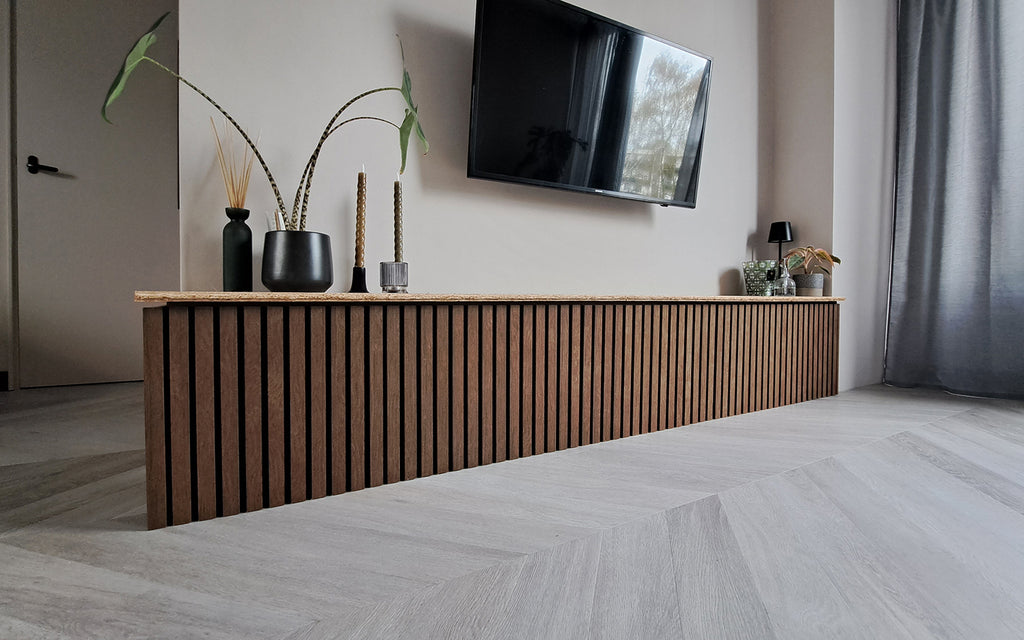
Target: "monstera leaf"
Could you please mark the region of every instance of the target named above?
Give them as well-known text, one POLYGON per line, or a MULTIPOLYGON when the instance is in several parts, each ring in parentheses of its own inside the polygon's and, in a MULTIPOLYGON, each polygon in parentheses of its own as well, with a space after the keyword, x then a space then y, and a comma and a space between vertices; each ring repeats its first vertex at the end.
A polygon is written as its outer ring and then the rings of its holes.
POLYGON ((414 130, 424 150, 425 155, 429 149, 429 144, 422 129, 418 116, 418 110, 413 102, 411 94, 411 77, 405 65, 404 48, 400 43, 403 66, 403 79, 401 93, 406 103, 405 117, 399 129, 400 140, 401 162, 400 174, 405 171, 408 143, 411 134, 414 130))
POLYGON ((167 12, 160 17, 145 34, 140 37, 128 53, 107 94, 101 113, 104 120, 111 123, 107 115, 107 109, 121 94, 124 90, 129 76, 145 57, 146 52, 158 39, 154 32, 171 12, 167 12))

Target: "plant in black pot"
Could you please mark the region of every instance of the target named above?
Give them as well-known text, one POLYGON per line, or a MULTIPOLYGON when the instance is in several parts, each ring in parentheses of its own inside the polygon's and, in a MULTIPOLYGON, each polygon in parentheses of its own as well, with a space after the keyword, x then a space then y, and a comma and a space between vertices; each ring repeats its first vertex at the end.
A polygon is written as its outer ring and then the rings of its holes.
POLYGON ((326 235, 306 230, 309 195, 317 161, 326 140, 345 124, 358 120, 378 121, 392 127, 398 131, 401 157, 400 173, 404 172, 410 135, 415 132, 426 154, 429 146, 419 122, 417 108, 412 101, 410 76, 403 63, 402 87, 381 87, 363 92, 344 104, 328 122, 303 171, 290 212, 286 206, 278 185, 267 164, 252 140, 232 116, 206 93, 177 73, 156 60, 147 56, 146 51, 157 40, 156 31, 168 14, 163 15, 130 49, 108 92, 100 114, 108 123, 107 109, 123 93, 129 75, 144 62, 167 73, 195 92, 221 113, 242 137, 264 172, 277 201, 277 230, 268 232, 265 239, 263 261, 263 283, 273 291, 298 291, 323 292, 333 283, 333 267, 331 263, 330 242, 326 235), (388 91, 400 92, 405 102, 405 117, 400 125, 383 118, 372 116, 358 116, 339 121, 343 113, 354 103, 371 95, 388 91))
POLYGON ((785 259, 796 283, 796 296, 822 296, 825 275, 831 275, 831 270, 836 265, 841 263, 839 258, 822 249, 809 246, 792 249, 785 254, 785 259))

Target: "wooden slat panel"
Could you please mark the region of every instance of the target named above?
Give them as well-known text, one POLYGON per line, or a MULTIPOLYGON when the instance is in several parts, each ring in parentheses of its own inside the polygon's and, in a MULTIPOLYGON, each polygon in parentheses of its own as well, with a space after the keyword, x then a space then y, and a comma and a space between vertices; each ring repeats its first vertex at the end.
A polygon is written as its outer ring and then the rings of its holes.
POLYGON ((613 329, 612 306, 605 304, 601 304, 601 338, 600 345, 601 374, 597 382, 601 398, 601 412, 598 418, 598 425, 602 441, 611 440, 611 333, 613 329))
POLYGON ((547 408, 545 402, 547 394, 547 317, 549 306, 539 304, 534 306, 534 338, 533 342, 534 352, 534 379, 532 403, 534 416, 532 437, 533 441, 532 454, 545 452, 546 440, 546 422, 547 408))
POLYGON ((580 392, 580 416, 581 444, 585 445, 599 440, 594 434, 592 418, 592 406, 594 402, 593 386, 594 356, 594 306, 589 304, 577 308, 582 314, 581 322, 582 346, 579 380, 580 392))
POLYGON ((828 336, 831 348, 831 357, 828 361, 828 365, 827 370, 830 374, 830 387, 828 391, 828 395, 834 395, 838 393, 839 349, 840 313, 838 304, 831 304, 829 309, 831 317, 830 322, 832 329, 828 336))
POLYGON ((434 369, 436 365, 435 357, 434 306, 418 306, 420 350, 418 361, 419 365, 419 426, 420 430, 419 443, 419 471, 422 477, 436 472, 435 465, 435 429, 437 425, 434 418, 435 402, 435 389, 436 375, 434 369))
POLYGON ((490 305, 483 305, 480 309, 480 417, 479 425, 480 435, 480 464, 491 464, 494 460, 494 451, 497 438, 497 426, 494 419, 494 362, 495 358, 494 347, 495 338, 494 331, 494 307, 490 305))
POLYGON ((368 355, 368 368, 366 380, 366 399, 368 410, 368 428, 369 432, 368 447, 369 474, 367 480, 368 486, 379 486, 385 482, 386 465, 385 420, 384 410, 386 399, 386 391, 383 386, 385 365, 384 344, 386 338, 383 307, 379 305, 368 306, 366 319, 368 331, 365 347, 368 355))
POLYGON ((261 334, 262 328, 261 311, 259 307, 247 306, 243 308, 243 387, 245 412, 244 419, 244 469, 245 511, 254 511, 263 508, 263 443, 262 400, 263 396, 262 369, 263 348, 261 334))
POLYGON ((184 307, 170 307, 168 311, 169 357, 170 404, 170 471, 171 493, 170 497, 172 524, 179 524, 192 521, 191 485, 191 454, 189 372, 188 351, 189 338, 188 325, 188 309, 184 307))
POLYGON ((465 348, 467 339, 466 332, 466 317, 465 306, 454 304, 451 308, 451 344, 451 400, 450 411, 452 424, 451 433, 451 457, 450 466, 451 470, 459 470, 465 467, 466 461, 465 443, 466 439, 466 359, 465 348))
POLYGON ((214 391, 214 336, 213 307, 204 306, 194 309, 194 346, 195 390, 196 458, 194 463, 196 479, 197 514, 199 521, 217 517, 217 476, 218 464, 216 446, 216 407, 214 391))
POLYGON ((219 320, 219 334, 220 428, 221 454, 220 458, 221 480, 221 515, 233 515, 239 513, 241 509, 240 480, 240 432, 242 428, 239 405, 239 366, 238 307, 225 305, 218 308, 219 320))
POLYGON ((597 442, 610 440, 610 415, 607 409, 606 380, 610 372, 608 353, 605 342, 606 333, 605 328, 607 305, 595 305, 593 318, 594 332, 594 365, 592 383, 593 388, 592 405, 592 441, 597 442))
POLYGON ((493 381, 494 397, 494 431, 495 435, 494 446, 495 453, 494 461, 499 462, 508 459, 509 426, 508 421, 508 402, 509 390, 508 377, 509 333, 508 329, 509 309, 507 305, 499 305, 494 308, 494 377, 493 381))
POLYGON ((752 331, 748 315, 750 306, 745 304, 737 305, 738 328, 736 360, 738 369, 736 396, 736 412, 741 414, 749 411, 749 392, 750 386, 748 377, 750 370, 750 354, 749 343, 752 331))
POLYGON ((578 411, 578 397, 574 399, 572 388, 573 362, 578 360, 577 332, 573 333, 573 308, 569 305, 561 305, 559 309, 559 353, 558 432, 556 436, 556 450, 564 449, 579 444, 579 434, 572 421, 573 413, 578 411))
POLYGON ((644 403, 646 399, 646 393, 644 393, 644 381, 643 366, 644 362, 643 351, 645 319, 647 314, 647 306, 639 303, 633 311, 633 390, 632 394, 633 410, 631 434, 643 433, 643 421, 644 403))
POLYGON ((522 312, 521 327, 521 359, 522 363, 521 380, 521 407, 520 411, 521 429, 521 443, 520 456, 530 456, 534 451, 535 418, 534 405, 536 394, 536 346, 535 339, 536 305, 525 305, 521 307, 522 312))
POLYGON ((659 380, 660 376, 660 348, 661 332, 660 305, 647 305, 646 333, 645 344, 646 356, 645 367, 649 389, 647 399, 648 408, 645 413, 644 424, 646 432, 657 431, 660 414, 659 380))
POLYGON ((628 437, 631 433, 631 421, 632 409, 631 405, 632 385, 633 305, 624 304, 617 307, 616 329, 615 334, 618 342, 616 352, 616 379, 614 388, 616 395, 616 413, 617 437, 628 437))
POLYGON ((673 304, 668 307, 667 322, 667 330, 669 334, 667 387, 668 391, 668 409, 667 420, 668 428, 674 428, 680 426, 681 422, 678 417, 680 391, 678 374, 679 370, 678 362, 680 353, 679 346, 680 337, 679 328, 679 313, 681 309, 678 304, 673 304))
POLYGON ((327 344, 326 308, 322 306, 309 307, 309 349, 308 353, 309 381, 309 418, 308 474, 309 484, 308 493, 311 498, 319 498, 328 494, 328 467, 327 462, 328 432, 327 417, 329 405, 328 387, 326 369, 328 342, 327 344))
POLYGON ((285 310, 288 315, 288 335, 284 338, 288 341, 289 401, 288 432, 284 435, 290 441, 290 459, 287 497, 290 502, 297 502, 307 499, 307 429, 306 398, 306 306, 290 306, 285 310))
POLYGON ((451 443, 452 439, 451 406, 451 392, 450 329, 450 306, 440 305, 435 308, 435 352, 436 364, 434 370, 436 439, 435 444, 435 468, 437 473, 443 473, 452 469, 451 443))
POLYGON ((522 326, 521 319, 522 305, 510 305, 508 317, 508 407, 508 459, 514 459, 520 457, 520 449, 522 441, 522 417, 521 408, 523 380, 521 373, 525 364, 522 359, 522 326))
POLYGON ((346 337, 347 335, 348 393, 348 482, 350 491, 366 488, 369 480, 370 438, 366 385, 369 374, 367 366, 368 351, 366 341, 366 333, 368 326, 368 307, 355 305, 348 308, 346 337))
POLYGON ((560 311, 559 305, 548 305, 546 334, 547 340, 546 350, 547 356, 546 369, 547 375, 546 379, 547 383, 545 398, 546 413, 544 451, 553 451, 557 450, 559 423, 558 409, 560 404, 558 384, 559 380, 559 352, 561 345, 558 326, 560 311))
POLYGON ((164 392, 165 377, 164 372, 165 359, 164 344, 164 317, 166 308, 143 308, 144 360, 144 381, 146 472, 147 521, 148 529, 155 529, 168 525, 167 496, 167 478, 166 455, 167 451, 164 392))
MULTIPOLYGON (((330 386, 330 452, 331 464, 329 470, 331 494, 340 494, 350 489, 350 467, 357 463, 349 456, 352 446, 361 451, 363 447, 362 431, 358 430, 360 441, 355 444, 349 434, 349 422, 352 418, 350 413, 349 386, 352 374, 363 371, 361 365, 354 368, 349 359, 349 325, 347 318, 350 307, 335 305, 328 308, 328 319, 330 323, 330 369, 327 375, 330 386)), ((360 456, 357 469, 362 472, 364 463, 360 456)))
POLYGON ((653 305, 651 309, 652 313, 651 325, 652 329, 651 346, 651 368, 652 373, 651 386, 652 408, 650 414, 650 431, 664 430, 664 404, 665 391, 664 386, 666 378, 664 374, 664 347, 665 335, 663 321, 663 310, 662 305, 653 305))
POLYGON ((465 340, 466 358, 466 398, 465 417, 466 425, 465 434, 466 468, 477 467, 480 463, 481 430, 480 413, 481 384, 480 379, 480 307, 476 305, 468 305, 466 309, 466 336, 465 340))
POLYGON ((266 309, 266 339, 267 385, 266 393, 267 403, 265 451, 263 451, 267 475, 264 479, 264 485, 267 493, 264 497, 264 504, 272 507, 285 504, 285 486, 288 481, 286 477, 285 414, 284 402, 286 390, 284 351, 284 345, 286 338, 284 330, 284 307, 272 306, 266 309))
POLYGON ((735 398, 737 367, 735 360, 737 331, 737 306, 731 305, 724 305, 725 319, 723 330, 725 336, 723 344, 724 374, 721 389, 721 408, 720 415, 725 416, 735 415, 735 398))
POLYGON ((420 477, 419 465, 420 435, 418 422, 420 413, 419 396, 419 381, 418 377, 419 361, 418 344, 419 328, 417 324, 418 310, 416 306, 408 305, 401 308, 402 318, 402 343, 403 379, 402 383, 403 439, 402 451, 403 459, 403 471, 402 478, 406 480, 420 477))
POLYGON ((403 458, 402 447, 403 431, 402 388, 404 373, 402 361, 401 307, 386 305, 383 310, 385 329, 384 343, 385 361, 385 371, 383 383, 386 461, 385 466, 385 483, 399 482, 402 478, 402 468, 403 458))

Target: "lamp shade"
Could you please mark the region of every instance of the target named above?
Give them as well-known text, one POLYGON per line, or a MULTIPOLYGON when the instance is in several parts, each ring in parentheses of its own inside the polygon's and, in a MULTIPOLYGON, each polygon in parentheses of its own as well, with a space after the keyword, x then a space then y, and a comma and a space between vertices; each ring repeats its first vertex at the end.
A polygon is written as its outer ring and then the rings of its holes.
POLYGON ((784 221, 782 222, 773 222, 770 227, 768 242, 771 243, 787 243, 793 241, 792 229, 789 221, 784 221))

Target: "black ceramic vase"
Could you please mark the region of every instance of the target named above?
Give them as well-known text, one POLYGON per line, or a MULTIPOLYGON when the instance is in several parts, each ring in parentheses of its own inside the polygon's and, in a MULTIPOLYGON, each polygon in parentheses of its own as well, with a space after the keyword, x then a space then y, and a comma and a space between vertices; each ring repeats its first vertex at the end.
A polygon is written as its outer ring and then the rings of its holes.
POLYGON ((324 292, 333 284, 333 269, 329 237, 325 234, 309 231, 289 231, 270 231, 266 233, 264 244, 262 267, 262 282, 269 290, 277 292, 324 292))
POLYGON ((225 211, 230 220, 223 229, 222 241, 223 271, 223 290, 231 292, 252 291, 252 232, 245 222, 249 215, 249 210, 242 208, 227 207, 225 211))

